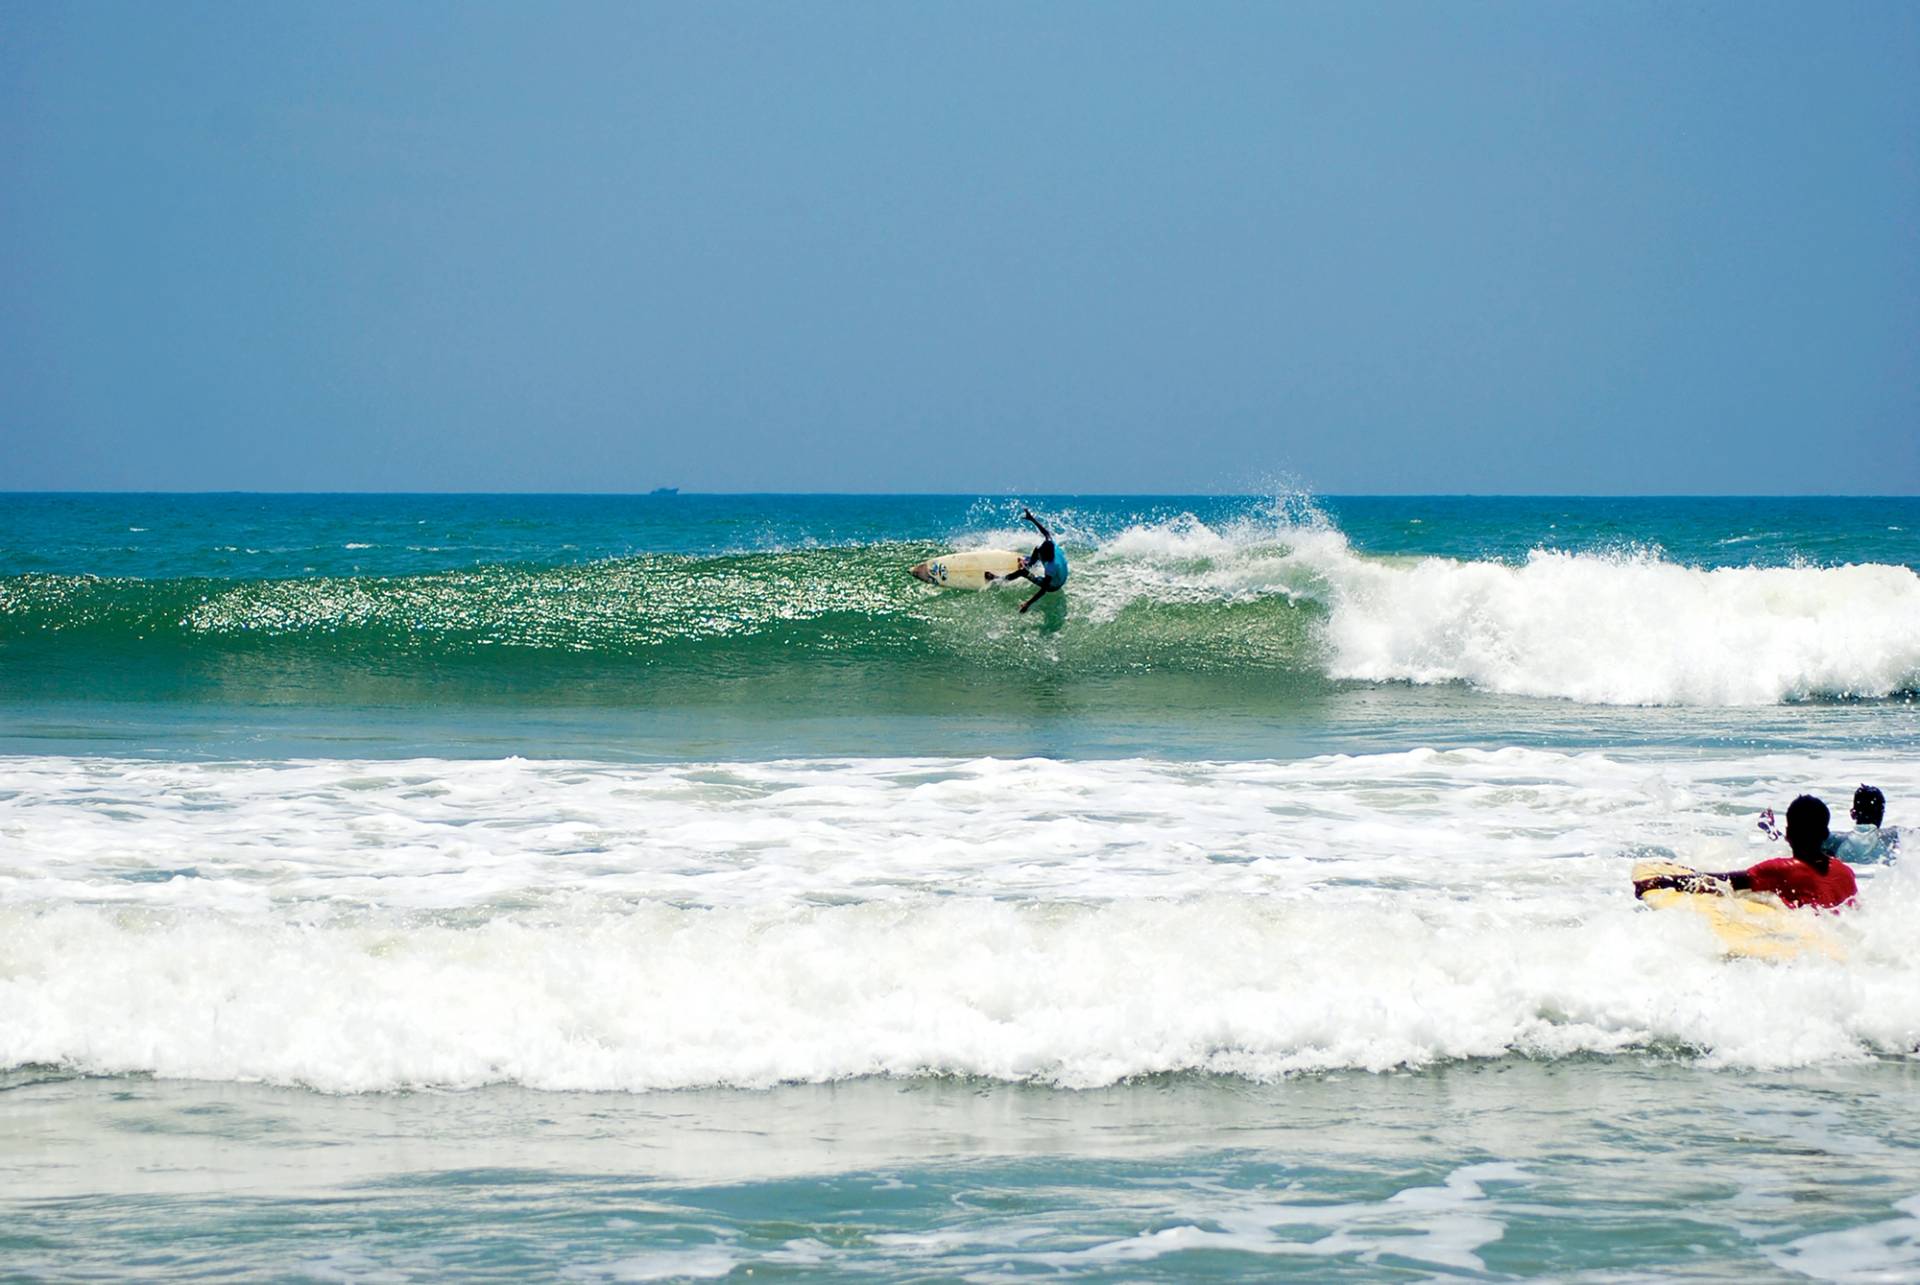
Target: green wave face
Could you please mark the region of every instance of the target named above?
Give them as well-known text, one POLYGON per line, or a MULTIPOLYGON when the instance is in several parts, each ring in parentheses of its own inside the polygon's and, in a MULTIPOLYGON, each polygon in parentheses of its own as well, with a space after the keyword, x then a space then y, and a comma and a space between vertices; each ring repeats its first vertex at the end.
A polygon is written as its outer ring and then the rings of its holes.
POLYGON ((204 579, 141 580, 29 575, 0 581, 0 660, 21 687, 147 697, 204 694, 211 688, 250 699, 465 699, 554 687, 597 700, 684 698, 719 679, 777 679, 797 689, 828 675, 858 701, 856 674, 868 673, 877 691, 916 684, 1099 683, 1142 673, 1257 676, 1318 683, 1317 609, 1276 592, 1215 596, 1133 580, 1123 558, 1076 568, 1068 594, 1050 596, 1021 617, 1022 587, 976 593, 932 589, 911 578, 905 568, 940 551, 936 546, 893 544, 706 557, 650 555, 569 567, 493 566, 424 575, 235 581, 204 579))

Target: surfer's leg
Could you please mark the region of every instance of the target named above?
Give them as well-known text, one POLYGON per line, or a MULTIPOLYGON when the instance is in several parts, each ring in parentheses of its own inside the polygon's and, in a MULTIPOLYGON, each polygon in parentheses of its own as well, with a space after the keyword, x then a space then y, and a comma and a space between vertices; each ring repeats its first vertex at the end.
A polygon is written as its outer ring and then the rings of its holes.
POLYGON ((1050 591, 1046 586, 1042 585, 1035 594, 1022 604, 1019 610, 1022 615, 1050 591))

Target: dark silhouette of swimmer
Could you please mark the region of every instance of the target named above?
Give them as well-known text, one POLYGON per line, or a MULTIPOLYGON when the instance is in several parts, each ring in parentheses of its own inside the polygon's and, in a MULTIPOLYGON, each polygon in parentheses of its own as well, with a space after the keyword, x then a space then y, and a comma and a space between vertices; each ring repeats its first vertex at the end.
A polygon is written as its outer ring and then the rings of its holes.
POLYGON ((1817 797, 1805 795, 1796 798, 1787 810, 1785 837, 1792 851, 1791 857, 1771 859, 1741 871, 1660 875, 1634 883, 1636 897, 1656 889, 1673 889, 1690 893, 1724 893, 1727 889, 1775 894, 1789 907, 1811 906, 1833 908, 1851 903, 1858 888, 1852 871, 1846 863, 1829 855, 1824 848, 1829 835, 1830 811, 1817 797))
POLYGON ((1024 579, 1038 586, 1037 592, 1018 609, 1023 614, 1047 593, 1059 591, 1067 581, 1069 574, 1067 559, 1059 550, 1048 528, 1035 517, 1029 509, 1023 509, 1023 519, 1035 526, 1043 540, 1024 561, 1019 569, 1004 576, 987 573, 986 579, 990 582, 996 579, 1024 579), (1034 574, 1036 566, 1041 574, 1034 574))

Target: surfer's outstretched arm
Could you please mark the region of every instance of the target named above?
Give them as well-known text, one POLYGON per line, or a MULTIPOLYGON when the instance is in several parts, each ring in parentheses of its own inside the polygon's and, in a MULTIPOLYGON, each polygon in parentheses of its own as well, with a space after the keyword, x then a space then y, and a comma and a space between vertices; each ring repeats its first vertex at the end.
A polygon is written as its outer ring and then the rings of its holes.
POLYGON ((1753 880, 1747 870, 1725 872, 1696 872, 1685 874, 1665 874, 1635 882, 1634 889, 1636 898, 1656 889, 1672 889, 1689 893, 1723 893, 1728 887, 1737 891, 1751 889, 1753 880))
POLYGON ((1051 540, 1052 536, 1050 530, 1038 519, 1031 513, 1030 509, 1023 509, 1023 519, 1035 526, 1044 539, 1051 540))

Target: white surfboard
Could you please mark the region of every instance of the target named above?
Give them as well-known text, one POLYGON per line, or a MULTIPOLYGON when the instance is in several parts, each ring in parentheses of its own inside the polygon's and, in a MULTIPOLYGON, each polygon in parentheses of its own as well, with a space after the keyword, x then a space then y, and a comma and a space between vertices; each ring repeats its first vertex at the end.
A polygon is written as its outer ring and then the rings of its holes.
POLYGON ((1024 554, 999 550, 976 550, 950 554, 928 560, 910 568, 911 574, 923 581, 940 587, 979 590, 988 586, 987 575, 1005 576, 1019 569, 1024 561, 1024 554))

